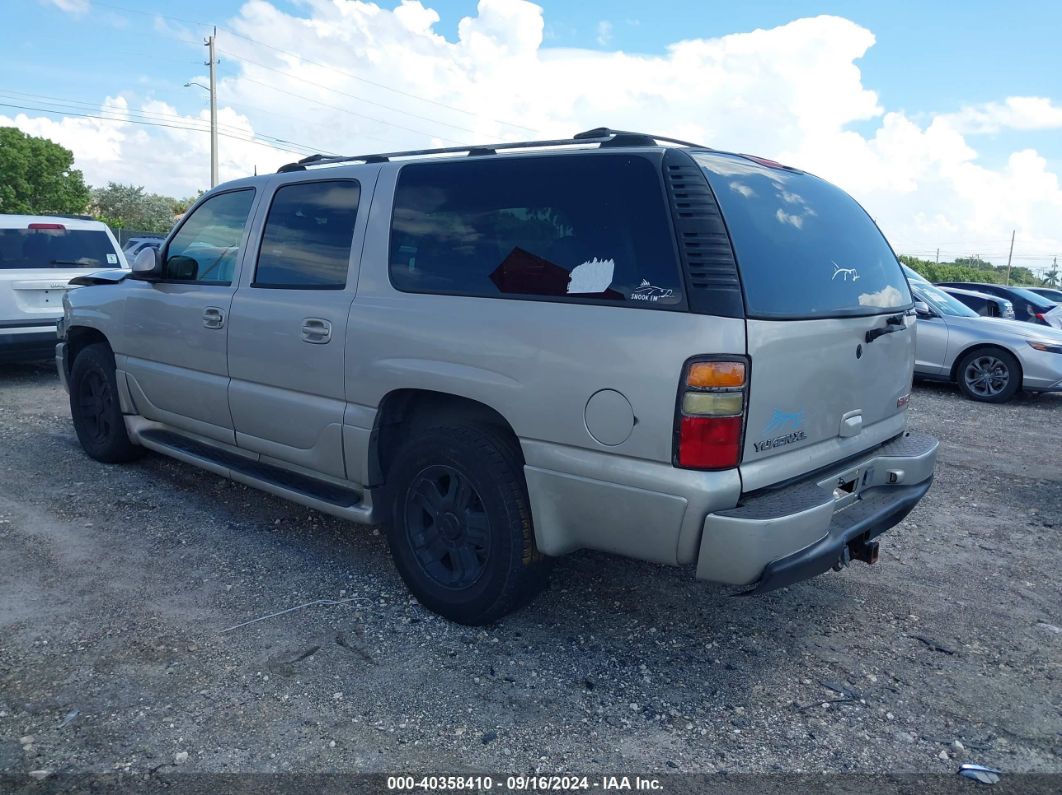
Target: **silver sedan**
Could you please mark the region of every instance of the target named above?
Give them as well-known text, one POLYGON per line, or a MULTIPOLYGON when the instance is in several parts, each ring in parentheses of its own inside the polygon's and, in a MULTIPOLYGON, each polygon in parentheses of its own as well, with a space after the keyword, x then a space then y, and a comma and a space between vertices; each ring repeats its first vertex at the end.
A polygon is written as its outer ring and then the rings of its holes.
POLYGON ((918 377, 955 382, 966 397, 974 400, 999 403, 1009 400, 1021 389, 1032 391, 1062 391, 1062 332, 1045 326, 980 316, 954 298, 923 279, 915 272, 905 267, 916 302, 918 317, 915 373, 918 377))

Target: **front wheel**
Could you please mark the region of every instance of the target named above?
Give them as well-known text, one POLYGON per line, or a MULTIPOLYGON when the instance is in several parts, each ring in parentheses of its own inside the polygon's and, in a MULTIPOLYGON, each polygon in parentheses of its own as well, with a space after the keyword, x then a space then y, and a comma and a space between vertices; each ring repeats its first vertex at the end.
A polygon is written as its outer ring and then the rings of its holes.
POLYGON ((986 348, 967 353, 960 362, 957 369, 957 379, 960 389, 966 397, 980 402, 1001 403, 1009 401, 1021 387, 1021 370, 1016 358, 1007 351, 997 348, 986 348))
POLYGON ((473 426, 431 428, 406 440, 390 466, 387 481, 391 518, 388 540, 397 569, 411 591, 425 607, 455 622, 472 625, 487 624, 528 602, 545 584, 547 559, 535 548, 530 506, 519 457, 513 446, 487 429, 473 426))
POLYGON ((109 348, 103 342, 86 346, 77 355, 72 366, 69 384, 71 413, 76 433, 85 452, 94 459, 106 463, 119 463, 133 460, 144 454, 143 448, 132 443, 127 434, 118 397, 114 358, 109 348))

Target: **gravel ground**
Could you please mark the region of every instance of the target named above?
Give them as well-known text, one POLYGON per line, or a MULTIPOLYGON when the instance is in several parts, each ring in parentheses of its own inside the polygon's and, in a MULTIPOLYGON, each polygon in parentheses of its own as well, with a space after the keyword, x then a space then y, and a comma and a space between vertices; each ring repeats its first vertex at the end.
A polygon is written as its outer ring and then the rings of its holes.
POLYGON ((909 519, 884 537, 878 566, 859 565, 763 597, 740 599, 692 579, 692 572, 582 552, 559 562, 551 590, 523 611, 484 631, 448 624, 413 602, 392 567, 381 532, 341 522, 158 456, 117 468, 94 463, 79 451, 64 395, 49 365, 0 368, 0 772, 230 771, 631 772, 891 771, 949 773, 968 760, 1015 772, 1062 772, 1062 591, 1056 546, 1062 517, 1062 395, 1024 398, 1002 407, 972 404, 942 385, 915 388, 910 424, 942 440, 936 484, 909 519), (225 632, 231 625, 318 599, 347 600, 337 605, 317 605, 225 632))

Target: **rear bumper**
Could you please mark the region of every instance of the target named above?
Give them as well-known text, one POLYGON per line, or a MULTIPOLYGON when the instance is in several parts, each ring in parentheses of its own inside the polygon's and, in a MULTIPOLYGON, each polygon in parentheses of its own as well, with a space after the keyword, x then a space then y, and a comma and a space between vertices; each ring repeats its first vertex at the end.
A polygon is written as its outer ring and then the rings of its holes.
POLYGON ((47 359, 53 355, 57 339, 56 329, 54 325, 46 325, 7 330, 0 328, 0 361, 7 362, 29 361, 47 359))
POLYGON ((697 577, 734 585, 754 585, 752 593, 761 593, 821 574, 842 560, 849 543, 873 539, 901 521, 930 488, 938 445, 935 438, 919 434, 907 434, 837 469, 779 489, 767 490, 743 500, 739 507, 709 514, 705 520, 698 558, 697 577))

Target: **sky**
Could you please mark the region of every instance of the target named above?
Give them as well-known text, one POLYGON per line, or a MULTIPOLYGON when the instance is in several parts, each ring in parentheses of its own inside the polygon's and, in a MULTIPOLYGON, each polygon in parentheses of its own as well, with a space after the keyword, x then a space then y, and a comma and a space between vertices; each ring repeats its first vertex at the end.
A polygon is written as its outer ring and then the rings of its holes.
POLYGON ((329 0, 6 0, 0 38, 0 124, 48 137, 70 148, 90 185, 123 182, 183 198, 209 186, 208 92, 191 83, 208 83, 204 36, 217 29, 221 179, 268 171, 311 152, 359 154, 378 151, 563 136, 598 126, 641 130, 776 159, 834 181, 864 205, 899 252, 943 260, 975 254, 1004 264, 1015 231, 1014 263, 1040 270, 1062 255, 1062 50, 1062 3, 1052 1, 868 2, 645 0, 590 1, 438 0, 365 2, 329 0))

